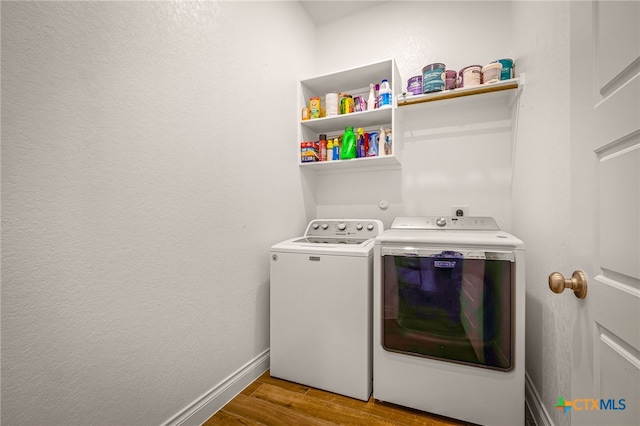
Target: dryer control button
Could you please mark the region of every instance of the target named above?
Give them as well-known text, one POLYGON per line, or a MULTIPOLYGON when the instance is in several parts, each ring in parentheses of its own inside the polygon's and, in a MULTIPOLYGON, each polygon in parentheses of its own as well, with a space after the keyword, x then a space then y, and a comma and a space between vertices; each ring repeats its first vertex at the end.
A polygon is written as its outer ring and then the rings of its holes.
POLYGON ((442 227, 446 226, 446 218, 442 217, 438 217, 436 220, 436 224, 438 227, 442 227))
POLYGON ((367 229, 371 231, 372 230, 374 229, 374 225, 370 223, 367 225, 367 229))
POLYGON ((326 230, 327 228, 328 230, 328 224, 324 223, 326 224, 322 224, 322 229, 326 230))
POLYGON ((319 228, 319 224, 317 223, 315 223, 312 225, 313 229, 317 229, 319 228))
POLYGON ((363 229, 363 225, 359 223, 356 225, 356 229, 358 230, 362 230, 363 229))
POLYGON ((344 223, 339 223, 338 225, 338 229, 341 230, 345 230, 346 228, 346 224, 344 223))

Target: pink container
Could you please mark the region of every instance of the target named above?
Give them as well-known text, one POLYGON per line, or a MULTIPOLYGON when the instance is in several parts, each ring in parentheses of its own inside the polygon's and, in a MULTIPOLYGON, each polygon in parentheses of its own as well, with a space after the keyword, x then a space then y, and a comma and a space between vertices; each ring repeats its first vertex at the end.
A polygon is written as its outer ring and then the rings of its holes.
POLYGON ((458 88, 477 86, 481 85, 482 79, 482 66, 478 65, 472 65, 464 68, 459 71, 458 80, 458 88))
POLYGON ((445 73, 445 90, 450 90, 455 88, 456 86, 457 72, 454 70, 446 70, 445 73))

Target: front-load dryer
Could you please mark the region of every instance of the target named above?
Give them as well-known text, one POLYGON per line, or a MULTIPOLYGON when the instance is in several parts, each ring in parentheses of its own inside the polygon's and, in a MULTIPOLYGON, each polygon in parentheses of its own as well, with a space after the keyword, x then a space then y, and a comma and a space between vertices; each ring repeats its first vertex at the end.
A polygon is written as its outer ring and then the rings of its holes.
POLYGON ((366 401, 370 398, 372 387, 372 317, 373 255, 374 238, 383 231, 382 221, 367 219, 318 219, 310 222, 304 236, 288 239, 271 247, 270 281, 270 375, 275 377, 366 401))
POLYGON ((515 425, 524 423, 525 368, 524 363, 525 303, 524 244, 516 237, 500 230, 492 217, 398 217, 393 222, 391 228, 376 238, 374 248, 373 338, 374 376, 373 395, 375 399, 474 423, 490 425, 515 425))

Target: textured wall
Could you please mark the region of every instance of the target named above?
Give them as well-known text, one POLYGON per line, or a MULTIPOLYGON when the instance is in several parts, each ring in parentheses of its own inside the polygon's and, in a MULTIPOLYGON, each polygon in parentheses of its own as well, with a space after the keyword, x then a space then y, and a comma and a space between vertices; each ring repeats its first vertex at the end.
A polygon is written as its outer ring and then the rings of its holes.
MULTIPOLYGON (((556 270, 571 273, 566 254, 569 242, 570 206, 569 95, 569 35, 568 2, 391 2, 325 24, 320 28, 319 51, 324 73, 392 57, 396 58, 404 84, 407 78, 420 73, 421 66, 440 61, 457 70, 472 63, 485 64, 490 58, 509 57, 515 58, 517 72, 526 74, 520 105, 515 146, 502 132, 438 138, 409 137, 404 149, 402 170, 397 172, 374 172, 328 176, 317 180, 317 205, 319 216, 341 215, 382 217, 387 225, 397 215, 449 214, 450 204, 468 204, 471 214, 495 216, 503 229, 512 232, 525 241, 527 265, 527 305, 526 370, 549 417, 555 424, 567 424, 570 418, 552 408, 559 395, 571 395, 569 324, 572 320, 573 300, 553 295, 547 288, 547 275, 556 270), (354 21, 376 23, 357 27, 365 41, 345 40, 339 29, 354 21), (387 198, 392 205, 385 213, 376 208, 379 198, 387 198), (344 186, 350 191, 349 196, 335 190, 344 186), (401 25, 385 27, 380 24, 384 21, 401 25), (346 48, 334 49, 338 43, 346 48)), ((428 132, 429 127, 437 127, 442 117, 425 114, 424 118, 404 124, 428 132)))
MULTIPOLYGON (((480 117, 485 116, 493 123, 509 119, 509 111, 505 108, 506 117, 487 116, 488 108, 483 103, 456 102, 455 106, 434 108, 426 112, 405 117, 404 145, 401 171, 378 171, 327 176, 316 179, 318 216, 352 216, 381 218, 388 227, 395 216, 407 215, 450 215, 452 205, 468 205, 472 216, 494 216, 503 230, 511 230, 511 208, 512 136, 504 126, 489 127, 486 131, 474 131, 485 124, 480 117), (390 208, 382 212, 377 205, 381 199, 389 200, 390 208)), ((519 53, 512 48, 512 37, 509 23, 511 2, 394 2, 385 3, 323 24, 319 29, 318 49, 321 69, 326 73, 390 58, 396 58, 404 90, 409 78, 420 74, 425 65, 436 62, 444 62, 448 69, 459 70, 466 66, 475 64, 484 65, 498 58, 511 57, 517 60, 519 53), (344 27, 355 24, 355 38, 344 37, 344 27)))
POLYGON ((309 62, 315 35, 298 3, 159 2, 2 2, 2 424, 161 424, 268 347, 268 247, 303 230, 309 213, 305 208, 295 151, 296 81, 309 62))
POLYGON ((543 405, 554 424, 570 424, 570 417, 552 407, 560 395, 569 399, 571 392, 571 326, 575 319, 576 299, 565 294, 556 296, 548 288, 547 279, 550 272, 559 271, 566 275, 577 269, 577 265, 569 265, 570 226, 571 220, 569 82, 569 2, 514 2, 513 23, 516 47, 521 53, 520 70, 526 72, 526 82, 522 97, 518 131, 513 194, 514 232, 525 241, 527 250, 527 292, 526 369, 543 405))
MULTIPOLYGON (((395 215, 447 213, 451 202, 469 202, 471 213, 496 216, 500 224, 522 238, 527 246, 527 371, 546 405, 569 392, 568 339, 564 332, 570 307, 546 288, 546 276, 553 270, 569 271, 564 254, 569 216, 568 159, 568 5, 554 2, 391 2, 314 28, 296 2, 138 2, 2 2, 2 424, 160 424, 268 347, 268 249, 271 244, 300 233, 311 216, 376 216, 388 223, 395 215), (297 111, 296 79, 396 57, 403 79, 418 73, 423 65, 440 60, 455 68, 504 56, 514 57, 527 76, 519 122, 512 193, 510 184, 511 146, 505 134, 446 139, 448 155, 473 152, 472 159, 444 162, 432 153, 437 140, 411 141, 402 172, 362 173, 362 182, 349 182, 354 192, 339 194, 340 176, 315 181, 299 175, 295 150, 297 111), (441 182, 461 182, 458 170, 498 172, 487 194, 462 185, 436 187, 428 170, 440 169, 441 182), (343 31, 350 22, 367 40, 347 40, 343 31), (393 205, 385 214, 376 208, 380 188, 393 205)), ((569 417, 550 412, 556 423, 565 424, 569 417)))

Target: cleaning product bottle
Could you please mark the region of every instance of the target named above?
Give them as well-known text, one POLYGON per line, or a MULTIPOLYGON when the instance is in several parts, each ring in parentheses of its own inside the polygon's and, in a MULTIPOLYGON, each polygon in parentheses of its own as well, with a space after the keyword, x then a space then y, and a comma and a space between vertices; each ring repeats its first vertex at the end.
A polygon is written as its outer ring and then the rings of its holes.
POLYGON ((335 158, 333 158, 334 154, 333 145, 333 139, 329 139, 327 143, 326 159, 327 161, 331 161, 335 158))
POLYGON ((358 158, 366 157, 366 153, 364 143, 364 129, 362 128, 358 128, 357 131, 357 151, 356 153, 358 158))
POLYGON ((381 127, 380 130, 378 141, 378 156, 383 156, 388 155, 388 151, 386 145, 386 136, 385 131, 383 127, 381 127))
POLYGON ((320 134, 318 143, 319 145, 319 161, 326 161, 327 159, 327 145, 326 134, 320 134))
POLYGON ((355 135, 353 131, 353 127, 349 126, 345 127, 345 132, 343 136, 341 149, 340 152, 340 159, 351 159, 356 158, 356 140, 355 135))
POLYGON ((339 138, 336 137, 333 142, 333 160, 339 160, 340 158, 340 151, 339 138))
POLYGON ((391 107, 392 105, 392 91, 387 80, 383 79, 379 90, 380 96, 380 108, 391 107))
POLYGON ((376 132, 370 132, 369 135, 369 148, 367 153, 367 157, 373 157, 378 156, 378 153, 381 152, 379 148, 380 147, 378 139, 378 133, 376 132))
POLYGON ((370 90, 367 102, 367 111, 375 110, 376 104, 375 86, 374 84, 370 84, 370 90))
POLYGON ((392 133, 392 129, 390 128, 386 128, 385 131, 385 144, 386 154, 388 155, 392 155, 393 153, 392 133))

